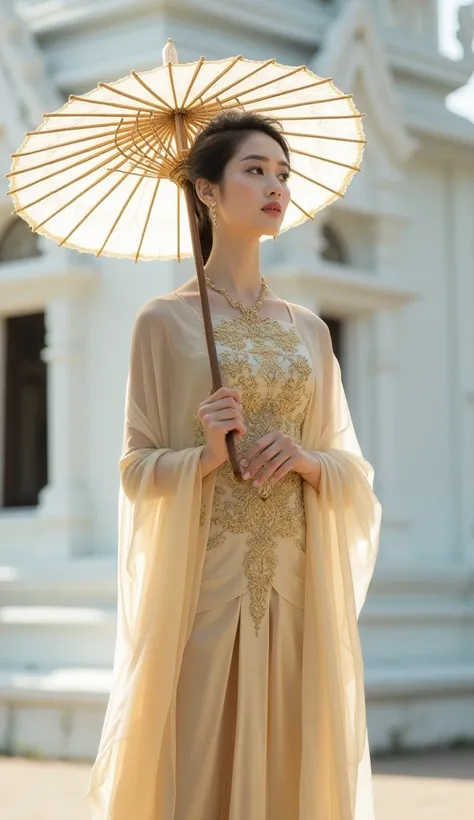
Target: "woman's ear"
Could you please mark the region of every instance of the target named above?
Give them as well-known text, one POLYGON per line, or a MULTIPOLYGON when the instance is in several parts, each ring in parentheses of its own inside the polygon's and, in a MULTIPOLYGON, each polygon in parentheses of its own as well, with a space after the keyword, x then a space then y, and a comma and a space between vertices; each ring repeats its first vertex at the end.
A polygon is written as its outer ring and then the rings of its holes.
POLYGON ((199 199, 209 208, 210 204, 214 199, 214 194, 212 186, 208 181, 202 178, 198 178, 195 183, 195 187, 196 193, 199 199))

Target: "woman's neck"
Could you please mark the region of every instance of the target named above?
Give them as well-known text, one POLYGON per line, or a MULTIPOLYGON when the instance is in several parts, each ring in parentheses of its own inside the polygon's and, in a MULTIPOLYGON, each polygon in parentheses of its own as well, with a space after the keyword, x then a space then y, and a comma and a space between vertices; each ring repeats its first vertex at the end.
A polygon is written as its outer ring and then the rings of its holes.
POLYGON ((210 280, 218 286, 226 289, 231 295, 241 299, 256 297, 260 293, 261 283, 259 241, 243 242, 241 238, 233 237, 220 238, 215 237, 211 253, 205 267, 205 271, 210 280))

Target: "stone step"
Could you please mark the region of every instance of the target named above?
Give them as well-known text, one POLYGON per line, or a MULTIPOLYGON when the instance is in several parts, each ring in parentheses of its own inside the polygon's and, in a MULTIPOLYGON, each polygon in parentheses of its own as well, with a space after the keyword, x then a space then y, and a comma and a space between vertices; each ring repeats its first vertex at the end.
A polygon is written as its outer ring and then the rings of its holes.
POLYGON ((112 668, 82 668, 62 666, 36 672, 27 672, 13 667, 0 671, 0 753, 13 755, 92 760, 96 754, 112 679, 112 668))
POLYGON ((13 668, 0 670, 0 703, 12 702, 45 704, 86 703, 104 707, 109 696, 113 673, 111 667, 98 668, 57 667, 34 672, 13 668))
POLYGON ((403 749, 413 749, 452 743, 471 743, 474 738, 474 714, 473 703, 474 681, 474 662, 453 661, 441 664, 400 664, 368 668, 365 675, 367 704, 368 728, 372 752, 398 753, 403 749))
POLYGON ((116 612, 114 608, 28 605, 30 606, 0 606, 0 670, 11 667, 28 670, 38 670, 59 665, 83 667, 96 666, 105 667, 112 666, 115 641, 116 623, 116 612))
POLYGON ((0 564, 0 600, 5 606, 34 604, 45 605, 102 605, 115 606, 117 594, 117 562, 111 558, 75 558, 65 561, 45 562, 41 563, 33 562, 16 565, 0 564))

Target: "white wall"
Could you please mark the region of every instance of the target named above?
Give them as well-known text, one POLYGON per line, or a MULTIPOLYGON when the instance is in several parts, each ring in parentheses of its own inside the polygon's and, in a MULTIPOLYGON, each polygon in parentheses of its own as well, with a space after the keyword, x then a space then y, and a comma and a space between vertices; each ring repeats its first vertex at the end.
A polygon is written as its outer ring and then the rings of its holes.
POLYGON ((132 327, 138 311, 149 300, 173 288, 173 266, 166 262, 135 263, 127 261, 103 258, 99 288, 89 310, 87 350, 88 365, 87 382, 87 408, 89 439, 85 444, 88 450, 88 469, 89 493, 95 507, 94 552, 116 554, 117 501, 119 481, 118 463, 122 444, 124 403, 132 327))
POLYGON ((458 381, 456 376, 458 354, 456 342, 457 308, 454 302, 454 293, 458 277, 472 276, 473 265, 472 250, 469 266, 457 271, 453 254, 453 222, 450 190, 453 184, 452 170, 440 163, 419 161, 408 170, 406 200, 412 221, 401 239, 400 258, 401 271, 424 297, 406 308, 400 316, 400 379, 399 406, 401 458, 405 469, 404 498, 410 521, 409 538, 412 563, 441 566, 452 561, 458 529, 459 508, 460 450, 456 412, 458 381))

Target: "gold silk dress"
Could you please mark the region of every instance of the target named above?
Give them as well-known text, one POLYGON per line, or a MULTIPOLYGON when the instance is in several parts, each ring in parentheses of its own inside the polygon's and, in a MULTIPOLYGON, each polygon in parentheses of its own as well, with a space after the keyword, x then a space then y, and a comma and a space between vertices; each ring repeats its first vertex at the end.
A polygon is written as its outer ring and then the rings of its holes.
POLYGON ((87 795, 94 820, 374 820, 371 773, 365 706, 364 669, 357 619, 364 603, 376 561, 382 509, 373 491, 373 468, 364 458, 354 430, 327 324, 305 306, 287 305, 293 322, 214 316, 217 345, 225 382, 242 390, 247 433, 239 452, 270 430, 286 431, 317 457, 322 469, 319 490, 292 473, 272 488, 266 500, 252 484, 235 482, 227 465, 202 476, 202 430, 196 418, 197 407, 213 392, 202 319, 176 292, 152 299, 140 310, 133 327, 125 403, 123 446, 120 459, 117 633, 112 687, 87 795))
MULTIPOLYGON (((209 516, 210 527, 195 621, 183 655, 176 700, 176 804, 174 820, 299 820, 300 773, 302 748, 302 677, 306 528, 302 478, 293 471, 272 486, 254 487, 251 482, 237 482, 227 461, 217 472, 211 510, 201 503, 201 527, 209 516)), ((279 429, 300 444, 305 417, 315 381, 309 354, 294 324, 274 319, 238 315, 213 317, 218 356, 225 384, 241 391, 246 434, 237 445, 239 456, 264 435, 279 429)), ((194 419, 195 447, 205 442, 197 415, 194 419)))

